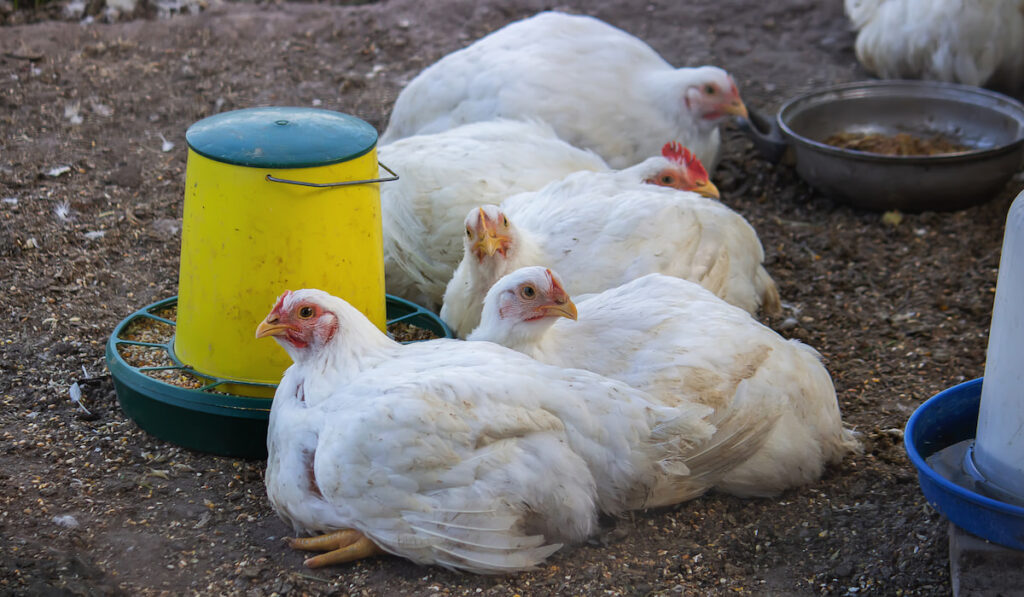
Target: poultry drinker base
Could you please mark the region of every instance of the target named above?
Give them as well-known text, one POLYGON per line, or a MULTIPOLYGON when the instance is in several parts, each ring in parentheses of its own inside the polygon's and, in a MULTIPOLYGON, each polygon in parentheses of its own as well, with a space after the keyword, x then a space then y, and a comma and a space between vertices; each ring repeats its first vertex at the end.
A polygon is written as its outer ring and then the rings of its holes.
MULTIPOLYGON (((116 326, 106 345, 106 358, 122 410, 145 431, 158 438, 189 449, 225 456, 247 458, 265 458, 267 429, 272 399, 246 396, 233 393, 230 389, 239 385, 256 386, 272 394, 275 385, 225 379, 200 373, 180 361, 174 349, 174 334, 161 343, 127 339, 126 332, 131 324, 146 320, 176 329, 176 322, 160 314, 177 306, 177 297, 171 297, 139 309, 116 326), (131 364, 121 355, 121 349, 137 346, 163 354, 171 365, 139 366, 131 364), (181 372, 201 381, 201 387, 193 389, 180 386, 146 375, 158 371, 181 372)), ((440 337, 452 338, 451 331, 435 314, 411 302, 388 295, 386 299, 387 324, 404 323, 428 330, 440 337)))
MULTIPOLYGON (((966 471, 958 471, 962 458, 957 458, 953 465, 940 461, 943 451, 954 449, 959 444, 975 440, 983 380, 979 378, 946 389, 922 404, 909 419, 904 436, 905 448, 911 461, 917 470, 920 487, 929 503, 956 525, 973 534, 998 544, 1015 549, 1024 550, 1024 508, 989 496, 968 477, 966 471)), ((963 456, 962 449, 956 456, 963 456)))
POLYGON ((1007 217, 992 314, 984 377, 948 388, 929 399, 916 410, 907 423, 904 441, 909 458, 917 469, 922 492, 934 507, 961 528, 990 541, 1013 549, 1024 550, 1024 461, 1021 457, 1024 440, 1024 368, 1024 240, 1024 194, 1023 190, 1010 207, 1007 217))

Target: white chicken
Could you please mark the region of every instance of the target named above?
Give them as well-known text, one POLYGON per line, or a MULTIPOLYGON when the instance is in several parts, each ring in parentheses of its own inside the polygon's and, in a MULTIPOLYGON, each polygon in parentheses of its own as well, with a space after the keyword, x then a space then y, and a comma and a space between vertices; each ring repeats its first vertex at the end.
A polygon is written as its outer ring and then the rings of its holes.
POLYGON ((1024 0, 845 0, 846 13, 859 33, 856 42, 856 55, 865 68, 883 78, 918 78, 1000 88, 1011 92, 1019 90, 1024 82, 1024 0))
MULTIPOLYGON (((534 567, 565 542, 577 542, 596 532, 597 513, 619 514, 628 509, 670 504, 702 494, 730 467, 743 461, 768 432, 761 412, 752 422, 736 417, 715 427, 703 420, 712 410, 699 404, 656 405, 647 394, 590 372, 552 367, 495 344, 440 340, 400 346, 347 303, 316 289, 285 293, 257 329, 256 337, 274 336, 295 362, 284 374, 273 401, 268 434, 267 493, 273 508, 299 533, 327 533, 318 537, 289 540, 293 548, 328 552, 305 561, 310 568, 357 559, 385 551, 420 562, 480 573, 502 573, 534 567)), ((774 406, 765 404, 770 419, 774 406)))
POLYGON ((728 304, 695 283, 655 273, 583 299, 575 306, 552 270, 537 266, 518 270, 496 282, 486 297, 481 324, 467 339, 496 342, 554 366, 583 368, 624 382, 649 393, 666 406, 695 400, 714 408, 713 423, 721 417, 749 417, 765 403, 785 404, 767 440, 745 463, 731 470, 716 484, 716 488, 739 496, 771 495, 818 479, 827 463, 834 463, 860 447, 852 432, 843 427, 832 381, 817 352, 796 340, 786 340, 742 310, 728 304))
POLYGON ((562 272, 569 291, 576 295, 602 291, 649 273, 664 273, 697 282, 720 297, 752 313, 760 307, 773 314, 781 310, 777 287, 763 266, 764 251, 755 231, 743 217, 719 202, 687 192, 623 182, 616 174, 578 173, 544 187, 541 191, 517 194, 500 205, 472 209, 465 219, 464 255, 446 289, 440 315, 459 337, 465 337, 479 322, 484 297, 495 281, 523 266, 546 265, 562 272))
POLYGON ((402 90, 397 99, 388 126, 381 138, 384 144, 412 135, 442 131, 464 123, 501 118, 538 118, 552 125, 560 137, 579 147, 594 150, 614 168, 627 167, 655 154, 665 140, 677 140, 692 150, 709 171, 714 171, 720 147, 719 123, 729 115, 747 116, 733 78, 718 67, 674 68, 642 40, 593 17, 544 12, 506 26, 427 67, 402 90))
MULTIPOLYGON (((548 183, 578 171, 610 171, 604 161, 592 152, 579 149, 558 138, 549 125, 536 121, 497 120, 464 125, 441 133, 409 137, 379 148, 379 159, 401 175, 400 180, 381 186, 385 276, 387 291, 435 311, 440 307, 445 288, 462 256, 463 217, 471 207, 492 203, 496 204, 517 192, 537 190, 548 183)), ((624 179, 693 191, 717 198, 718 193, 700 162, 685 148, 676 143, 667 143, 661 149, 662 155, 649 158, 636 166, 620 171, 624 179)))

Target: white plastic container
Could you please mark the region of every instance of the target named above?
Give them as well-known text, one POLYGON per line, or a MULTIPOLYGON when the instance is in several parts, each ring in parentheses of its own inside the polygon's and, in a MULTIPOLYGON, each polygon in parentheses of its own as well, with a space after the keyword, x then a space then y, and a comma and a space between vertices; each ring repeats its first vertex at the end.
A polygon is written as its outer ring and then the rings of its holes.
POLYGON ((1024 191, 1014 201, 1008 213, 1000 262, 987 355, 974 454, 974 464, 985 478, 989 488, 1024 501, 1024 191))

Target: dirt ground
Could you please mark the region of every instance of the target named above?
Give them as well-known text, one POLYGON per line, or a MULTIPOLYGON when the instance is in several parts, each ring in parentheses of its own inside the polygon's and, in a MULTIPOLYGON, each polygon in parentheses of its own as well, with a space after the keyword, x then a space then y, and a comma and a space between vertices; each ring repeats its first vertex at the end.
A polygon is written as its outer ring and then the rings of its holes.
POLYGON ((831 83, 867 78, 852 54, 853 39, 837 0, 570 1, 554 4, 533 0, 391 0, 352 6, 302 3, 220 4, 196 16, 85 24, 55 19, 56 10, 31 19, 0 10, 8 25, 0 26, 0 284, 4 320, 0 337, 0 535, 0 594, 61 595, 246 594, 477 595, 820 594, 949 595, 946 521, 925 503, 902 446, 902 428, 914 408, 937 391, 982 374, 1005 213, 1024 176, 989 203, 959 212, 906 215, 898 222, 837 204, 806 187, 791 168, 762 162, 739 132, 727 128, 724 161, 716 180, 725 202, 746 216, 759 233, 786 306, 784 316, 766 323, 821 350, 833 375, 846 421, 862 433, 867 452, 829 470, 821 481, 773 499, 741 499, 717 495, 607 523, 608 531, 586 545, 563 549, 540 571, 496 578, 456 574, 390 557, 312 572, 279 539, 289 531, 266 502, 261 463, 197 454, 153 439, 122 414, 108 378, 83 384, 91 417, 84 417, 68 399, 71 382, 105 374, 103 346, 114 325, 137 308, 176 293, 185 162, 184 132, 192 122, 221 111, 260 105, 316 106, 356 114, 382 130, 400 86, 438 58, 513 20, 550 8, 592 14, 643 38, 675 65, 717 64, 733 72, 749 105, 769 112, 794 93, 831 83))

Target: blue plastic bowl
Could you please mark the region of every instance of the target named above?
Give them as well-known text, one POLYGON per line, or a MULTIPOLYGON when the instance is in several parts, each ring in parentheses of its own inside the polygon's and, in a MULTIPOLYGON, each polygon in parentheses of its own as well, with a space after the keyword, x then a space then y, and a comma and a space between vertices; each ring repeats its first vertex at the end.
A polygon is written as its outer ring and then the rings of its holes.
POLYGON ((926 401, 912 414, 906 426, 904 440, 906 452, 917 470, 920 487, 929 503, 956 525, 971 533, 995 543, 1018 550, 1024 550, 1024 509, 981 495, 954 483, 939 474, 926 463, 926 458, 946 447, 975 437, 979 411, 983 377, 948 388, 926 401))

